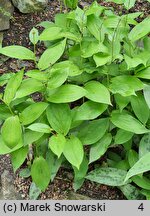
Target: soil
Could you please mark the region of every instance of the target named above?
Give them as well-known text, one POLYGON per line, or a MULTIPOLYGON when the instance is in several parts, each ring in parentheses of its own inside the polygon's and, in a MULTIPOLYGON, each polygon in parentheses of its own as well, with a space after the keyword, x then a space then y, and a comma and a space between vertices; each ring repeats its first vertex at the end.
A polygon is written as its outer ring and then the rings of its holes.
MULTIPOLYGON (((43 12, 31 14, 23 14, 19 13, 16 9, 14 12, 13 19, 11 20, 10 29, 4 32, 3 46, 12 45, 12 44, 21 45, 33 49, 29 41, 28 36, 30 30, 39 23, 46 20, 51 21, 54 19, 54 15, 60 12, 60 7, 58 1, 50 1, 47 8, 43 12)), ((67 199, 70 191, 73 191, 72 183, 73 177, 67 169, 61 168, 58 173, 55 179, 49 186, 45 192, 40 195, 39 199, 56 199, 54 200, 63 199, 67 199)), ((125 198, 121 192, 116 188, 110 187, 103 185, 97 184, 86 180, 81 188, 81 189, 76 192, 87 196, 93 199, 103 199, 120 200, 125 198)), ((28 69, 28 68, 32 68, 32 63, 25 61, 20 61, 12 59, 8 59, 3 56, 0 61, 0 75, 7 72, 14 71, 18 70, 24 66, 28 69)), ((20 193, 23 199, 29 199, 29 189, 31 182, 31 178, 26 179, 19 177, 19 171, 15 175, 15 180, 14 184, 17 192, 20 193)), ((150 5, 147 1, 141 0, 137 0, 135 7, 128 12, 135 12, 140 11, 144 13, 142 19, 150 14, 150 5)), ((10 160, 9 155, 0 156, 0 175, 2 174, 4 169, 8 170, 13 174, 12 168, 10 160)), ((116 13, 128 13, 121 5, 117 5, 113 3, 107 3, 104 1, 97 1, 102 5, 109 7, 113 7, 116 13)), ((80 4, 81 7, 94 1, 88 0, 90 1, 81 1, 80 4)), ((37 53, 41 51, 42 47, 37 48, 37 53)))
MULTIPOLYGON (((125 199, 124 195, 122 194, 120 190, 114 187, 111 187, 94 183, 87 180, 86 179, 82 186, 77 192, 75 195, 73 188, 73 176, 70 169, 69 171, 68 169, 62 167, 57 174, 53 182, 51 182, 45 192, 40 194, 40 195, 38 199, 42 200, 49 199, 59 200, 66 199, 72 199, 72 197, 73 193, 77 200, 78 194, 83 196, 82 200, 84 196, 88 199, 107 200, 121 200, 125 199)), ((24 199, 29 199, 29 188, 31 184, 31 178, 26 179, 22 178, 19 176, 19 172, 17 172, 15 176, 15 182, 14 182, 16 190, 21 196, 24 199)))

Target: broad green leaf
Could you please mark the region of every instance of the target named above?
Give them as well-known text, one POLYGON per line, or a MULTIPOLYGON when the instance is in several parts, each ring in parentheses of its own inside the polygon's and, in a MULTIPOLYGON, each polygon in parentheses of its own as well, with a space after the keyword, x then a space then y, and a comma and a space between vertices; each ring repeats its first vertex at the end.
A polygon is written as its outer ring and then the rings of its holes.
POLYGON ((43 21, 40 23, 36 25, 39 26, 40 26, 46 29, 47 28, 54 26, 55 26, 55 23, 54 23, 50 21, 43 21))
POLYGON ((85 39, 87 40, 83 40, 81 44, 81 55, 83 58, 87 58, 90 57, 99 52, 108 53, 108 48, 101 43, 100 43, 95 39, 96 40, 90 39, 85 39))
POLYGON ((124 148, 125 151, 129 151, 132 147, 132 139, 130 139, 130 140, 122 144, 124 148))
MULTIPOLYGON (((145 66, 146 67, 148 62, 150 58, 150 54, 149 51, 145 50, 137 54, 134 54, 133 57, 130 57, 126 55, 124 55, 124 58, 127 64, 128 68, 128 70, 131 69, 135 68, 139 65, 141 64, 145 66)), ((131 55, 130 53, 129 55, 131 55)))
POLYGON ((60 157, 63 152, 65 145, 66 141, 65 137, 61 134, 58 134, 51 136, 49 140, 49 147, 52 151, 52 152, 58 156, 58 158, 60 157))
POLYGON ((80 39, 74 34, 70 32, 63 31, 62 28, 54 26, 51 26, 47 28, 41 33, 40 38, 40 40, 45 41, 51 41, 63 38, 65 38, 63 37, 68 38, 76 41, 80 41, 80 39))
POLYGON ((56 40, 62 38, 60 34, 62 30, 62 28, 58 27, 52 26, 50 27, 45 29, 41 34, 39 38, 41 41, 51 41, 56 40))
POLYGON ((87 8, 86 8, 85 12, 87 16, 94 14, 95 14, 97 18, 104 10, 104 7, 100 5, 97 1, 95 1, 87 8))
POLYGON ((67 61, 62 61, 53 65, 52 69, 59 70, 65 71, 64 70, 68 71, 68 75, 72 77, 73 76, 75 76, 80 75, 83 71, 84 70, 80 70, 78 66, 73 62, 69 60, 65 60, 67 61))
POLYGON ((71 84, 66 84, 64 85, 63 85, 55 89, 48 91, 47 96, 47 100, 54 103, 67 103, 75 101, 85 96, 86 94, 86 90, 83 88, 79 86, 71 84))
MULTIPOLYGON (((150 191, 148 190, 143 189, 140 191, 142 195, 143 194, 145 197, 146 195, 146 200, 150 200, 150 191)), ((149 1, 150 3, 150 0, 148 0, 149 1)))
POLYGON ((5 104, 0 104, 0 120, 5 120, 11 116, 12 116, 12 114, 9 109, 5 104))
POLYGON ((118 163, 119 162, 122 160, 121 155, 119 155, 119 154, 112 151, 108 151, 107 158, 108 156, 108 159, 112 160, 118 163))
POLYGON ((75 9, 76 8, 78 4, 78 0, 65 0, 65 4, 68 8, 75 9))
POLYGON ((143 40, 144 49, 148 51, 150 51, 150 38, 149 37, 145 37, 143 40))
POLYGON ((143 64, 145 65, 143 66, 146 66, 147 60, 148 59, 144 59, 144 61, 141 57, 140 59, 140 56, 136 56, 132 57, 132 58, 128 56, 125 54, 124 53, 124 57, 126 64, 127 62, 128 70, 131 69, 136 68, 138 65, 143 64))
POLYGON ((124 4, 126 9, 128 10, 133 7, 134 7, 136 0, 124 0, 124 4))
POLYGON ((65 136, 69 132, 71 125, 72 120, 71 111, 68 104, 56 104, 50 103, 46 111, 47 116, 49 123, 53 129, 54 130, 58 133, 64 134, 65 136))
POLYGON ((18 145, 18 144, 20 141, 22 137, 22 130, 19 120, 18 116, 13 116, 8 118, 7 118, 1 128, 1 133, 3 140, 8 147, 12 149, 13 148, 18 145))
POLYGON ((28 146, 24 147, 23 147, 11 153, 11 160, 13 167, 14 172, 16 172, 16 171, 23 163, 27 157, 28 150, 28 146))
POLYGON ((97 54, 96 53, 93 57, 93 58, 95 62, 97 67, 102 66, 108 63, 110 63, 111 59, 111 56, 107 54, 108 55, 101 53, 97 54))
POLYGON ((73 185, 73 187, 75 191, 79 189, 82 185, 85 179, 86 178, 84 178, 87 173, 88 169, 88 160, 85 155, 84 157, 79 169, 78 169, 75 167, 73 167, 75 175, 73 185))
POLYGON ((132 95, 136 95, 135 92, 135 91, 142 90, 144 86, 142 82, 137 78, 129 75, 120 75, 122 76, 118 76, 111 79, 110 89, 113 94, 119 93, 121 95, 125 97, 128 96, 132 95))
POLYGON ((20 46, 16 45, 11 45, 13 46, 7 46, 3 48, 0 49, 0 54, 2 54, 8 56, 12 58, 15 58, 25 60, 34 60, 35 58, 35 56, 33 52, 25 47, 20 46))
POLYGON ((124 19, 125 17, 125 21, 127 18, 127 23, 133 25, 137 25, 138 23, 135 19, 144 13, 140 12, 135 12, 133 13, 127 13, 127 14, 122 16, 124 19))
POLYGON ((24 138, 24 146, 29 145, 33 143, 39 139, 43 136, 43 133, 41 133, 29 130, 25 130, 23 140, 24 138))
POLYGON ((75 19, 79 28, 82 33, 83 33, 85 26, 86 28, 87 21, 87 17, 85 13, 81 8, 77 7, 75 11, 74 10, 75 14, 75 19))
POLYGON ((40 156, 40 157, 35 158, 31 167, 31 176, 33 181, 39 189, 40 188, 44 192, 47 187, 50 181, 50 170, 48 165, 46 161, 43 157, 40 156))
POLYGON ((96 118, 100 115, 107 109, 107 105, 98 103, 92 101, 88 101, 84 103, 79 107, 77 108, 75 113, 74 120, 74 121, 83 120, 91 120, 96 118))
POLYGON ((71 110, 72 120, 71 129, 75 128, 79 126, 80 126, 80 124, 84 121, 82 120, 77 121, 79 120, 76 121, 75 118, 76 113, 78 108, 78 106, 77 106, 71 110))
POLYGON ((116 134, 115 137, 115 141, 114 139, 115 144, 122 144, 128 141, 132 138, 133 134, 133 133, 122 129, 118 129, 116 134))
POLYGON ((30 130, 42 133, 49 133, 47 134, 51 133, 51 129, 47 124, 39 123, 33 123, 35 124, 31 124, 31 125, 27 127, 27 129, 31 129, 30 130))
POLYGON ((25 106, 26 106, 32 103, 34 103, 33 100, 28 98, 28 96, 25 96, 25 97, 14 99, 10 104, 11 107, 17 109, 19 110, 17 111, 20 111, 24 105, 25 106))
POLYGON ((109 123, 109 119, 107 118, 101 118, 103 119, 99 119, 91 121, 90 121, 85 125, 82 127, 78 133, 78 136, 80 140, 81 140, 84 145, 89 145, 95 143, 102 138, 102 137, 105 133, 108 127, 109 123))
POLYGON ((29 70, 28 72, 27 70, 26 76, 27 76, 34 79, 41 81, 47 81, 48 79, 48 73, 42 72, 38 70, 29 70))
POLYGON ((130 97, 125 97, 119 94, 115 94, 114 97, 116 102, 119 107, 120 112, 121 111, 127 106, 130 101, 130 97))
POLYGON ((111 134, 105 134, 97 143, 92 145, 90 149, 90 156, 89 163, 91 163, 99 159, 107 150, 111 142, 112 138, 111 134))
POLYGON ((119 169, 114 168, 110 168, 106 167, 108 168, 98 168, 94 170, 89 173, 88 174, 85 178, 91 181, 93 181, 97 183, 103 184, 111 186, 120 186, 124 185, 124 180, 127 173, 126 171, 119 169))
POLYGON ((37 102, 39 103, 35 103, 29 106, 22 111, 20 115, 20 121, 21 121, 23 125, 27 125, 30 124, 40 117, 42 114, 46 109, 48 105, 47 103, 43 102, 37 102))
POLYGON ((4 142, 1 135, 0 136, 0 155, 3 155, 8 154, 22 147, 23 145, 22 140, 20 140, 20 142, 13 148, 9 148, 4 142))
POLYGON ((11 77, 15 75, 15 73, 11 73, 13 72, 9 73, 4 73, 4 74, 0 76, 0 86, 2 86, 6 84, 11 77))
POLYGON ((102 38, 103 37, 102 33, 101 29, 102 31, 102 25, 99 18, 97 17, 93 14, 91 15, 89 15, 87 19, 87 27, 91 34, 99 41, 103 41, 102 38))
POLYGON ((113 29, 118 28, 119 23, 121 26, 121 21, 120 23, 121 20, 119 16, 108 16, 110 17, 106 17, 108 18, 104 20, 104 26, 107 28, 115 28, 113 29))
POLYGON ((64 52, 66 44, 66 39, 64 39, 64 40, 58 43, 53 46, 49 47, 42 55, 39 60, 38 65, 39 69, 44 70, 51 66, 52 65, 61 57, 64 52))
POLYGON ((115 126, 124 130, 132 132, 138 134, 148 133, 149 131, 150 130, 146 129, 144 125, 140 123, 140 122, 131 115, 126 113, 120 113, 116 111, 113 111, 111 117, 111 121, 115 126))
POLYGON ((134 27, 129 34, 129 39, 134 42, 135 41, 140 39, 146 35, 150 33, 150 17, 148 17, 134 27))
POLYGON ((107 104, 111 104, 110 99, 110 94, 108 90, 104 85, 97 81, 91 81, 85 84, 85 88, 87 92, 88 93, 84 96, 91 100, 95 102, 107 104))
POLYGON ((46 160, 50 169, 51 177, 51 181, 53 181, 62 163, 64 159, 64 156, 63 155, 59 158, 56 156, 55 155, 49 148, 46 154, 46 160))
POLYGON ((144 98, 142 94, 137 94, 137 96, 132 96, 130 97, 131 103, 132 108, 135 114, 140 121, 144 124, 146 124, 147 120, 148 121, 150 111, 149 113, 149 107, 148 107, 144 98))
POLYGON ((134 150, 130 149, 128 153, 128 160, 130 167, 134 167, 132 166, 137 162, 139 158, 138 153, 134 150))
POLYGON ((28 78, 28 79, 23 80, 22 84, 21 84, 16 93, 15 98, 16 100, 16 98, 20 98, 24 97, 33 93, 42 91, 44 86, 43 83, 37 80, 32 78, 28 78))
POLYGON ((71 83, 77 83, 75 84, 81 85, 82 83, 82 85, 89 81, 89 80, 93 80, 97 78, 98 74, 97 72, 93 73, 83 72, 83 73, 77 76, 71 77, 69 77, 69 81, 73 82, 71 83))
POLYGON ((150 152, 150 133, 146 133, 148 134, 144 134, 144 135, 140 141, 139 148, 139 158, 143 157, 144 155, 150 152))
POLYGON ((125 184, 127 185, 124 185, 120 187, 119 188, 128 200, 140 200, 144 199, 144 198, 140 192, 140 190, 139 190, 134 186, 130 184, 125 184))
POLYGON ((115 163, 113 167, 119 169, 127 171, 130 167, 128 161, 126 160, 122 160, 122 159, 117 163, 115 163))
POLYGON ((47 85, 48 90, 57 88, 63 84, 66 80, 68 76, 69 72, 67 69, 68 68, 60 69, 56 69, 52 68, 50 72, 50 73, 47 85))
POLYGON ((4 97, 3 99, 5 103, 9 105, 11 101, 12 101, 15 96, 16 92, 20 85, 22 81, 23 77, 24 70, 23 72, 23 70, 19 72, 18 73, 11 77, 7 84, 6 89, 5 87, 4 97))
POLYGON ((137 77, 145 79, 150 79, 150 67, 148 67, 136 73, 136 77, 137 77))
POLYGON ((150 85, 145 85, 143 90, 144 94, 144 97, 147 104, 150 110, 150 85))
POLYGON ((150 159, 149 161, 150 156, 150 152, 146 154, 137 161, 131 168, 128 172, 124 181, 125 182, 130 178, 133 176, 146 172, 150 170, 150 159))
POLYGON ((30 186, 29 192, 29 196, 30 200, 34 200, 38 199, 39 195, 41 194, 41 190, 38 188, 34 182, 32 182, 30 186))
POLYGON ((54 18, 55 24, 57 26, 62 27, 63 25, 63 29, 66 29, 67 27, 68 22, 66 21, 68 21, 67 18, 68 14, 66 13, 57 13, 54 18))
POLYGON ((61 31, 60 36, 64 38, 64 37, 68 39, 73 40, 77 42, 81 42, 81 35, 79 33, 75 32, 71 33, 72 32, 62 32, 61 31))
POLYGON ((37 29, 33 27, 29 34, 29 36, 31 43, 35 45, 35 43, 36 45, 39 39, 39 34, 37 29))
POLYGON ((63 151, 63 153, 67 160, 74 166, 78 169, 79 169, 81 164, 83 160, 84 155, 83 146, 80 140, 76 137, 72 135, 69 139, 66 140, 65 147, 63 151))
POLYGON ((143 176, 133 176, 132 179, 133 182, 141 188, 148 190, 150 190, 150 179, 147 178, 143 176))

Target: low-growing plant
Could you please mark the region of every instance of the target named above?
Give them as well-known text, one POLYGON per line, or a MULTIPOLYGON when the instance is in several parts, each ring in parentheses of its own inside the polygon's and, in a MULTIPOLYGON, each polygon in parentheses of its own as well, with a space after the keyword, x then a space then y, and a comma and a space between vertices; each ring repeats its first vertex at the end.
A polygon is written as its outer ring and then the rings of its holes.
POLYGON ((64 5, 69 8, 74 9, 76 8, 78 4, 78 0, 62 0, 64 1, 64 5))
MULTIPOLYGON (((123 4, 126 9, 128 10, 135 6, 135 5, 137 1, 135 0, 105 0, 108 2, 112 2, 118 4, 123 4)), ((146 2, 150 2, 150 0, 143 0, 146 2)))
POLYGON ((28 157, 28 169, 21 171, 21 176, 27 177, 31 175, 33 182, 30 194, 34 195, 35 186, 39 188, 35 194, 45 191, 48 185, 54 178, 61 165, 67 161, 70 167, 74 172, 74 189, 78 190, 86 179, 102 184, 118 187, 128 199, 137 199, 150 198, 150 82, 150 39, 148 35, 150 31, 150 18, 148 17, 138 24, 135 19, 142 14, 138 12, 120 16, 94 2, 91 6, 83 9, 77 8, 76 10, 63 14, 56 14, 54 23, 46 21, 39 24, 45 28, 40 35, 35 27, 29 32, 30 40, 34 46, 34 51, 18 45, 7 46, 0 49, 0 53, 7 56, 23 60, 30 60, 35 62, 35 68, 31 70, 22 69, 18 72, 5 74, 0 77, 1 86, 7 85, 1 95, 0 114, 1 127, 0 140, 0 154, 10 154, 13 167, 15 172, 28 157), (40 41, 45 43, 46 49, 41 56, 36 56, 36 47, 40 41), (88 173, 88 168, 91 163, 95 164, 96 168, 88 173), (100 160, 105 153, 106 157, 100 160))

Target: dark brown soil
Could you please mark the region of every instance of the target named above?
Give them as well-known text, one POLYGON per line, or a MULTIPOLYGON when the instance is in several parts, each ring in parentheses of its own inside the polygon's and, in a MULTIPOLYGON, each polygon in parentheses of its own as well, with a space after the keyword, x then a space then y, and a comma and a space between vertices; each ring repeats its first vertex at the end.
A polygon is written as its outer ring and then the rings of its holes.
MULTIPOLYGON (((49 184, 49 185, 45 192, 40 195, 39 199, 45 200, 46 199, 52 199, 57 200, 68 199, 69 194, 73 192, 73 186, 72 188, 73 182, 73 176, 67 169, 61 168, 58 173, 53 182, 49 184)), ((85 180, 85 181, 82 187, 76 192, 78 193, 90 198, 90 199, 105 200, 121 200, 125 199, 125 198, 121 192, 121 191, 116 188, 98 184, 85 180)), ((29 199, 29 189, 31 182, 31 178, 25 179, 22 178, 17 175, 16 174, 15 182, 15 186, 18 193, 20 193, 23 199, 29 199)))
MULTIPOLYGON (((61 168, 58 173, 53 182, 49 184, 49 185, 45 192, 40 195, 38 199, 44 200, 47 199, 61 200, 65 199, 69 199, 71 195, 70 195, 73 191, 73 176, 71 172, 67 169, 63 168, 61 168)), ((82 187, 77 192, 77 193, 85 196, 90 199, 105 200, 103 199, 112 200, 121 200, 125 199, 125 198, 121 192, 121 191, 116 188, 98 184, 85 180, 85 181, 82 187)), ((18 171, 17 171, 15 175, 13 172, 11 163, 9 155, 2 156, 1 154, 0 159, 0 177, 4 170, 4 169, 9 171, 10 175, 12 175, 14 179, 15 179, 14 184, 16 191, 21 198, 25 200, 29 199, 29 189, 32 181, 31 178, 23 178, 19 176, 19 173, 22 168, 24 168, 24 166, 18 171)))
MULTIPOLYGON (((15 10, 13 17, 11 21, 11 26, 9 30, 4 32, 4 37, 3 46, 10 45, 14 44, 32 48, 28 38, 29 31, 35 26, 39 23, 46 20, 53 20, 55 14, 61 11, 57 0, 51 1, 45 11, 39 13, 31 14, 22 14, 18 12, 20 11, 15 10)), ((72 175, 65 169, 60 169, 57 176, 54 181, 49 186, 45 192, 40 195, 39 199, 66 199, 69 191, 73 191, 72 185, 73 179, 72 175)), ((81 189, 77 192, 90 197, 93 199, 103 199, 120 200, 125 198, 121 192, 116 188, 110 187, 103 185, 96 184, 86 180, 81 189)), ((24 66, 28 68, 32 68, 32 63, 25 61, 21 61, 4 58, 5 59, 1 58, 0 67, 0 75, 7 72, 14 71, 18 70, 24 66)), ((26 179, 20 178, 17 172, 15 175, 15 186, 18 193, 20 193, 23 199, 29 199, 29 189, 31 182, 30 178, 26 179)), ((135 7, 128 12, 135 12, 140 11, 144 13, 144 17, 150 15, 150 4, 146 1, 142 0, 138 0, 135 7)), ((12 173, 11 163, 8 155, 4 156, 0 156, 0 173, 1 175, 4 169, 8 169, 12 173)), ((128 13, 122 6, 111 3, 107 3, 101 0, 99 3, 104 6, 113 7, 116 13, 128 13)), ((41 51, 42 47, 37 48, 37 52, 41 51)), ((80 6, 84 6, 85 2, 82 1, 80 6)), ((90 3, 94 1, 90 0, 85 3, 90 3)))

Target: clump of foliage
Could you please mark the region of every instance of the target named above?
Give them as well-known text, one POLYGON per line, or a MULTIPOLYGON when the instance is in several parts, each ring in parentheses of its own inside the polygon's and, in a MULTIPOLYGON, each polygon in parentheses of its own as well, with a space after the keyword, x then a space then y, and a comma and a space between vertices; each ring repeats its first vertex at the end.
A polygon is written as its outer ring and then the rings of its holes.
MULTIPOLYGON (((134 6, 136 2, 136 0, 105 0, 108 2, 112 2, 118 4, 123 4, 126 9, 128 10, 133 7, 134 7, 134 6)), ((150 2, 150 0, 144 0, 149 2, 150 2)))
POLYGON ((76 8, 78 4, 78 0, 63 0, 65 6, 69 8, 74 9, 76 8))
POLYGON ((39 35, 38 30, 34 27, 29 35, 34 47, 34 52, 24 47, 15 45, 4 47, 0 49, 1 54, 14 58, 35 61, 35 69, 27 71, 23 68, 20 72, 4 74, 0 78, 1 86, 7 85, 1 95, 0 114, 1 129, 0 138, 0 154, 10 154, 14 170, 15 171, 21 166, 28 156, 28 169, 22 171, 21 175, 25 177, 31 176, 34 183, 32 189, 39 188, 37 193, 46 189, 50 181, 52 181, 61 165, 67 162, 74 172, 74 190, 79 189, 84 182, 85 178, 99 183, 118 187, 128 199, 137 199, 150 198, 150 98, 150 39, 148 35, 150 31, 150 17, 145 18, 141 23, 137 23, 135 19, 142 14, 139 12, 118 16, 111 10, 101 6, 94 2, 91 6, 83 9, 77 8, 73 11, 63 14, 56 14, 54 22, 43 21, 40 25, 46 29, 39 35), (40 57, 36 57, 36 47, 40 40, 45 43, 46 49, 40 57), (94 162, 97 168, 88 173, 88 166, 94 162), (98 160, 106 153, 105 161, 98 160), (35 99, 37 92, 40 97, 40 102, 35 99))

